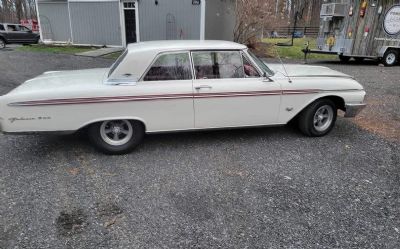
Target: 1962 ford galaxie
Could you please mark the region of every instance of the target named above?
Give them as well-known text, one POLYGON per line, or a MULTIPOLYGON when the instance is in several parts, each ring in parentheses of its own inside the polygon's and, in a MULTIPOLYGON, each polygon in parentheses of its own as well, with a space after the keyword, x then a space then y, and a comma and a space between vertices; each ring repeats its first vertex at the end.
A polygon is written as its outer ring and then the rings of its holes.
POLYGON ((144 133, 276 125, 284 125, 293 119, 297 120, 300 130, 307 136, 323 136, 330 132, 335 123, 338 109, 344 110, 346 117, 353 117, 365 107, 364 101, 365 93, 364 88, 350 76, 322 67, 298 65, 267 65, 248 50, 246 46, 230 42, 218 41, 161 41, 131 44, 111 68, 57 72, 47 72, 24 83, 6 95, 0 97, 0 131, 9 134, 48 132, 73 132, 86 128, 90 139, 99 150, 109 154, 120 154, 129 152, 142 141, 144 133))

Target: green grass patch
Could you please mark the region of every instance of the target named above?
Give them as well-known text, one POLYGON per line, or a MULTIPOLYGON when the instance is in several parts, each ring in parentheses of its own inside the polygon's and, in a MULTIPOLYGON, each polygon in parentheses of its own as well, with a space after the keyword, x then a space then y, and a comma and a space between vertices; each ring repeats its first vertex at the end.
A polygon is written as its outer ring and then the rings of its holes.
POLYGON ((102 56, 104 58, 109 59, 113 59, 115 60, 124 52, 122 51, 118 52, 117 52, 109 54, 102 56))
POLYGON ((17 51, 38 52, 52 53, 69 54, 73 54, 90 51, 92 50, 96 50, 97 48, 92 47, 72 46, 64 46, 44 45, 40 44, 38 45, 32 45, 19 47, 18 46, 17 51))
MULTIPOLYGON (((315 38, 295 38, 293 46, 287 47, 275 46, 271 49, 276 49, 279 54, 281 58, 292 59, 304 59, 304 54, 302 51, 306 46, 306 42, 309 41, 310 43, 309 49, 316 49, 317 47, 315 38)), ((273 44, 282 43, 286 43, 290 44, 292 38, 267 38, 262 40, 264 43, 273 44)), ((338 59, 337 55, 315 54, 308 54, 307 58, 310 59, 338 59)), ((270 54, 275 54, 276 56, 276 51, 274 51, 270 54)))

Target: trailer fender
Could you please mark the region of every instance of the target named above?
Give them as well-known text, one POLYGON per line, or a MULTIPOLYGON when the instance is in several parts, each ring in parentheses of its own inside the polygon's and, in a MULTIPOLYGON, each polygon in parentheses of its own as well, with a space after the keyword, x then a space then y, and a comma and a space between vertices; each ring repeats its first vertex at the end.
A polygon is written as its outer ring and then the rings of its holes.
POLYGON ((379 47, 378 50, 378 56, 379 58, 383 58, 385 54, 388 49, 396 49, 400 51, 400 46, 381 46, 383 47, 379 47))

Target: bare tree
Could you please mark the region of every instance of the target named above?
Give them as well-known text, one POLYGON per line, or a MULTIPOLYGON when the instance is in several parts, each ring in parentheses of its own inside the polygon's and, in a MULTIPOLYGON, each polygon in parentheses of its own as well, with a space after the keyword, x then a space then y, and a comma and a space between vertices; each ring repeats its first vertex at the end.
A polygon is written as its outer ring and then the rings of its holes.
POLYGON ((21 19, 37 19, 36 15, 36 11, 35 0, 1 0, 0 5, 0 21, 3 22, 20 22, 21 19))
POLYGON ((256 39, 259 34, 263 30, 266 18, 274 17, 275 9, 275 0, 237 0, 236 13, 236 23, 234 31, 234 41, 245 44, 249 44, 252 40, 256 39))

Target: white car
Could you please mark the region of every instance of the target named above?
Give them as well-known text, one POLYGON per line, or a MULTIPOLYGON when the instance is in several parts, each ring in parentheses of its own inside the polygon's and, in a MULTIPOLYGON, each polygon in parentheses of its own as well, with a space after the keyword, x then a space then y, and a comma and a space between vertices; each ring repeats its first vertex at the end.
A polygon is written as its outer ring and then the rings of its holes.
POLYGON ((268 65, 251 53, 246 46, 231 42, 219 41, 159 41, 131 44, 111 68, 70 71, 47 72, 24 83, 6 95, 0 97, 0 131, 7 134, 54 132, 71 133, 85 128, 95 147, 107 154, 120 154, 129 152, 142 141, 145 133, 183 131, 225 128, 285 125, 292 120, 297 120, 300 130, 308 136, 323 136, 330 132, 335 123, 338 109, 344 110, 346 117, 353 117, 365 107, 364 101, 365 93, 363 87, 350 76, 324 67, 299 65, 268 65))

